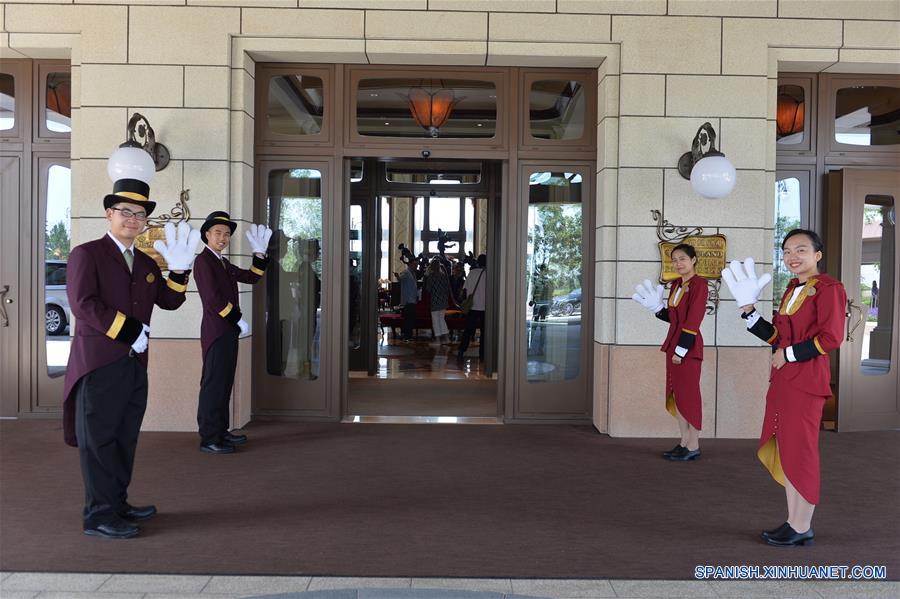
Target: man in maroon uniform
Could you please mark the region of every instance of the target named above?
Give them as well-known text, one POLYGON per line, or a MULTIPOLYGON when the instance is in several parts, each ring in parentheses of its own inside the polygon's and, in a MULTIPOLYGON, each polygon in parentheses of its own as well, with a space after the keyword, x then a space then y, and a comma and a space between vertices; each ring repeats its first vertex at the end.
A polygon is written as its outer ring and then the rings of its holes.
POLYGON ((167 243, 157 242, 170 270, 169 278, 164 279, 154 260, 134 247, 135 238, 142 232, 156 203, 148 200, 149 184, 135 179, 121 179, 115 182, 114 193, 106 196, 103 203, 109 225, 109 232, 99 239, 76 246, 69 257, 67 293, 71 309, 77 320, 65 377, 64 431, 66 443, 78 447, 85 492, 83 528, 85 534, 109 538, 129 538, 138 534, 139 528, 128 521, 147 520, 157 512, 154 506, 134 507, 127 502, 127 489, 131 479, 138 436, 147 402, 147 353, 151 316, 154 305, 171 311, 184 304, 188 275, 200 235, 186 223, 180 223, 177 240, 175 225, 166 226, 167 243))
POLYGON ((253 284, 260 280, 268 263, 267 248, 273 231, 264 225, 251 225, 246 234, 253 254, 251 269, 242 269, 230 263, 223 255, 237 226, 226 211, 215 211, 210 214, 200 229, 202 239, 206 245, 195 261, 195 277, 203 308, 201 331, 201 343, 203 355, 203 369, 197 416, 202 452, 218 454, 233 453, 236 446, 246 442, 246 436, 229 432, 229 404, 237 364, 238 338, 249 333, 249 324, 243 319, 239 306, 237 282, 253 284))

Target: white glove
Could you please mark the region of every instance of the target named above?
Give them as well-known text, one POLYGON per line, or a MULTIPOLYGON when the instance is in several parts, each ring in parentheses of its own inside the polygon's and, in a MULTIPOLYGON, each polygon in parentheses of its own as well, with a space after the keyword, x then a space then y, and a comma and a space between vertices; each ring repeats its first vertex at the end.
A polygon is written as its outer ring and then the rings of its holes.
POLYGON ((165 224, 165 242, 158 240, 154 243, 153 247, 165 260, 170 271, 185 270, 191 269, 193 261, 196 255, 196 251, 200 238, 200 231, 191 227, 187 222, 183 221, 178 224, 176 238, 176 226, 170 222, 165 224))
POLYGON ((131 346, 134 352, 138 354, 142 353, 147 350, 148 347, 150 327, 148 325, 144 324, 141 332, 138 337, 131 346))
POLYGON ((752 257, 747 257, 742 264, 736 260, 732 260, 729 267, 722 270, 721 275, 739 307, 756 304, 762 290, 771 280, 771 274, 765 273, 757 277, 755 270, 755 263, 752 257))
POLYGON ((253 253, 257 253, 266 254, 271 236, 273 231, 267 226, 262 224, 251 224, 246 234, 248 240, 253 253))
POLYGON ((632 295, 632 299, 640 304, 654 315, 665 307, 663 300, 664 289, 662 285, 658 285, 654 288, 652 283, 649 279, 645 279, 642 284, 635 286, 636 293, 632 295))
POLYGON ((248 323, 244 319, 240 319, 237 324, 240 330, 239 337, 246 337, 250 332, 250 327, 248 323))

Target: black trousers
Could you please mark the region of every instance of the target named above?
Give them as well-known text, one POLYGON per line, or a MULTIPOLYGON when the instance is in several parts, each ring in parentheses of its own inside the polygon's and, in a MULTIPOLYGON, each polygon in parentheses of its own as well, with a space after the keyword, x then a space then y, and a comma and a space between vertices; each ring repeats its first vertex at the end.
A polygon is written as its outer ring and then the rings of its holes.
POLYGON ((405 304, 402 309, 403 322, 402 331, 402 339, 411 339, 416 320, 416 304, 405 304))
POLYGON ((131 480, 138 437, 147 403, 148 382, 146 368, 134 357, 127 357, 89 373, 78 382, 75 391, 76 410, 75 421, 81 469, 85 490, 84 527, 93 527, 114 520, 127 503, 127 489, 131 480))
POLYGON ((204 360, 199 397, 197 419, 202 444, 221 442, 223 436, 229 429, 229 404, 237 363, 239 330, 235 327, 235 331, 230 331, 217 338, 207 352, 204 360))
POLYGON ((485 346, 484 339, 484 321, 485 311, 477 310, 474 309, 469 311, 466 317, 465 329, 458 349, 458 354, 463 355, 468 348, 470 342, 474 335, 476 328, 481 330, 482 336, 479 345, 479 359, 484 361, 484 350, 485 346))

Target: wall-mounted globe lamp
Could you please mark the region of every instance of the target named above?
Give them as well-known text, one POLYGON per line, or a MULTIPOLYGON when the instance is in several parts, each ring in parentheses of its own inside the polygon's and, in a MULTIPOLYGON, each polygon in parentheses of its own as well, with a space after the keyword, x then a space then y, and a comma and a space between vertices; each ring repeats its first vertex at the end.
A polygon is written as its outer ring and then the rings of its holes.
POLYGON ((148 216, 153 210, 156 203, 149 200, 150 185, 157 171, 166 167, 169 161, 169 150, 163 145, 156 142, 154 132, 147 119, 136 112, 128 122, 125 142, 110 156, 107 166, 108 174, 113 184, 113 193, 106 196, 104 200, 104 207, 109 208, 119 201, 126 201, 144 205, 148 216))
POLYGON ((689 179, 695 192, 706 199, 719 199, 725 197, 733 190, 736 180, 736 171, 732 163, 726 158, 724 154, 716 150, 715 144, 716 134, 710 123, 706 122, 698 130, 693 140, 691 151, 683 154, 678 161, 678 171, 684 179, 689 179), (709 149, 704 152, 702 148, 708 145, 709 149))
POLYGON ((170 157, 169 150, 163 144, 156 142, 155 134, 147 119, 139 113, 134 113, 127 125, 126 140, 111 156, 108 163, 108 174, 113 181, 125 178, 142 180, 149 185, 156 171, 162 170, 168 165, 170 157))

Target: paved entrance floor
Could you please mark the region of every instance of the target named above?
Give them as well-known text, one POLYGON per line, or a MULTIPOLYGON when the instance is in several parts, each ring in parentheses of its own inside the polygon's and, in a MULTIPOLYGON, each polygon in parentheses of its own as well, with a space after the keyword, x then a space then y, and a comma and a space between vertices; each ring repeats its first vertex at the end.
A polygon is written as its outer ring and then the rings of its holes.
POLYGON ((528 579, 346 578, 325 577, 153 575, 41 573, 4 572, 0 574, 0 596, 4 599, 342 599, 526 599, 539 598, 572 599, 627 598, 634 599, 665 598, 803 598, 818 599, 841 598, 900 598, 900 582, 774 581, 700 581, 528 579))

